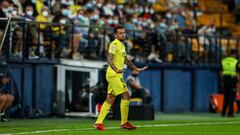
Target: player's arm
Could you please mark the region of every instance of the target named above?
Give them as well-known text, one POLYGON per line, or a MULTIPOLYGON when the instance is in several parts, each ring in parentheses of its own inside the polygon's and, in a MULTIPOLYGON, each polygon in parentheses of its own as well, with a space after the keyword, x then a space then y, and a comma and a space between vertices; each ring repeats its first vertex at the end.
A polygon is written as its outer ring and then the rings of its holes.
POLYGON ((108 53, 107 57, 108 63, 113 70, 117 73, 123 73, 123 70, 121 70, 117 69, 117 68, 114 64, 113 62, 114 56, 112 53, 108 53))
POLYGON ((147 69, 149 67, 147 66, 142 67, 144 68, 139 68, 135 65, 129 60, 127 59, 129 58, 125 57, 125 64, 132 69, 137 71, 140 72, 147 69))

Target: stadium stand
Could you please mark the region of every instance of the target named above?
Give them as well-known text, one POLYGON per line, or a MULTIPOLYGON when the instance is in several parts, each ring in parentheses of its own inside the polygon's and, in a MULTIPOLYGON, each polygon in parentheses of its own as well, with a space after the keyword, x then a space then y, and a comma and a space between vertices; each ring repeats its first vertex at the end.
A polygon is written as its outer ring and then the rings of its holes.
POLYGON ((27 1, 20 3, 17 1, 9 1, 9 7, 6 11, 6 16, 15 19, 12 23, 9 34, 9 42, 4 44, 10 44, 10 52, 9 56, 19 57, 27 59, 37 59, 42 58, 55 59, 64 58, 76 60, 88 59, 99 60, 104 60, 106 47, 113 37, 110 37, 112 28, 120 24, 124 26, 128 29, 127 35, 128 55, 136 62, 158 62, 196 63, 204 61, 217 63, 223 54, 227 54, 227 48, 236 48, 239 40, 230 38, 229 36, 238 36, 238 26, 235 22, 235 18, 234 13, 228 11, 228 5, 221 1, 212 0, 208 1, 203 0, 188 2, 190 1, 169 1, 161 0, 153 2, 138 2, 134 1, 124 2, 117 2, 109 0, 103 1, 82 1, 78 0, 56 1, 51 2, 39 0, 28 2, 27 1), (30 12, 34 12, 29 14, 29 8, 33 7, 30 12), (24 49, 26 55, 22 56, 24 49), (199 32, 200 28, 202 30, 200 35, 199 32), (207 56, 213 53, 215 53, 211 56, 207 56))

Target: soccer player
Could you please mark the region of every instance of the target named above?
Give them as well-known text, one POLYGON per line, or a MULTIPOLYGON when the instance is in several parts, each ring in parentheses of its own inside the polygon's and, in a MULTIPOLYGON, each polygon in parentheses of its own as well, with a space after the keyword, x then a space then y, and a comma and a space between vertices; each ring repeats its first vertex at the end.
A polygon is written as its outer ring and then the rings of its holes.
POLYGON ((103 104, 99 115, 95 123, 94 127, 100 131, 105 130, 105 128, 103 124, 103 120, 104 120, 111 106, 114 102, 117 95, 121 95, 122 97, 120 105, 121 115, 121 121, 120 128, 126 129, 130 130, 135 129, 137 128, 131 124, 128 120, 129 104, 129 95, 127 87, 125 82, 123 78, 123 68, 124 64, 128 65, 130 68, 135 70, 139 72, 144 70, 148 68, 147 66, 142 67, 144 68, 139 68, 135 66, 132 62, 127 59, 126 54, 126 50, 124 45, 123 42, 125 39, 125 31, 124 27, 120 26, 117 26, 114 30, 115 37, 114 41, 110 43, 108 50, 107 58, 108 62, 108 66, 106 74, 106 78, 108 83, 108 93, 106 101, 103 104))

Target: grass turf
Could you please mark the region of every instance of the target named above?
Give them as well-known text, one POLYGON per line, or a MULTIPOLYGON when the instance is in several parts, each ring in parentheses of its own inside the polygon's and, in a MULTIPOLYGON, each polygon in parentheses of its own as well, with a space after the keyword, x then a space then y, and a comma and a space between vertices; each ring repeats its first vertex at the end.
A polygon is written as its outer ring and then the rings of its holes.
POLYGON ((14 119, 7 123, 0 123, 0 135, 5 134, 11 135, 14 134, 28 134, 51 135, 57 135, 61 134, 68 135, 96 135, 100 134, 107 135, 113 135, 117 134, 122 135, 122 134, 133 135, 187 135, 240 135, 240 114, 233 118, 222 117, 218 114, 208 113, 190 113, 176 114, 172 114, 156 113, 154 121, 130 121, 135 125, 139 126, 137 130, 130 131, 122 129, 119 129, 119 120, 106 120, 105 124, 108 129, 102 132, 93 129, 93 125, 95 120, 91 119, 81 118, 59 118, 37 119, 28 119, 24 120, 14 119))

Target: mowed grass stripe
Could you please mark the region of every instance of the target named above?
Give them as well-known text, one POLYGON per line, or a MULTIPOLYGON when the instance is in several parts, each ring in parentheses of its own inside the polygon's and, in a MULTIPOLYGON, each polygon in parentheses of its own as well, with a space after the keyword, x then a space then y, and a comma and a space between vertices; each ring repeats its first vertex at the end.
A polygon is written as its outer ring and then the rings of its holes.
MULTIPOLYGON (((169 124, 159 124, 141 125, 136 126, 139 128, 144 128, 161 127, 172 127, 189 126, 194 126, 211 125, 231 125, 240 124, 240 120, 239 122, 235 121, 231 121, 233 122, 212 122, 188 123, 169 124)), ((16 135, 33 134, 51 133, 56 132, 65 132, 82 131, 92 131, 96 129, 92 128, 88 128, 68 129, 61 129, 43 130, 39 130, 27 132, 8 133, 6 133, 0 134, 1 135, 16 135)), ((211 133, 203 131, 204 132, 196 132, 188 131, 184 132, 176 131, 177 132, 171 131, 159 131, 159 132, 168 134, 182 134, 180 133, 192 134, 196 133, 197 134, 212 134, 212 131, 211 133)), ((224 134, 232 134, 235 132, 217 132, 213 134, 219 135, 224 134)), ((107 127, 108 130, 119 129, 119 127, 107 127)))

